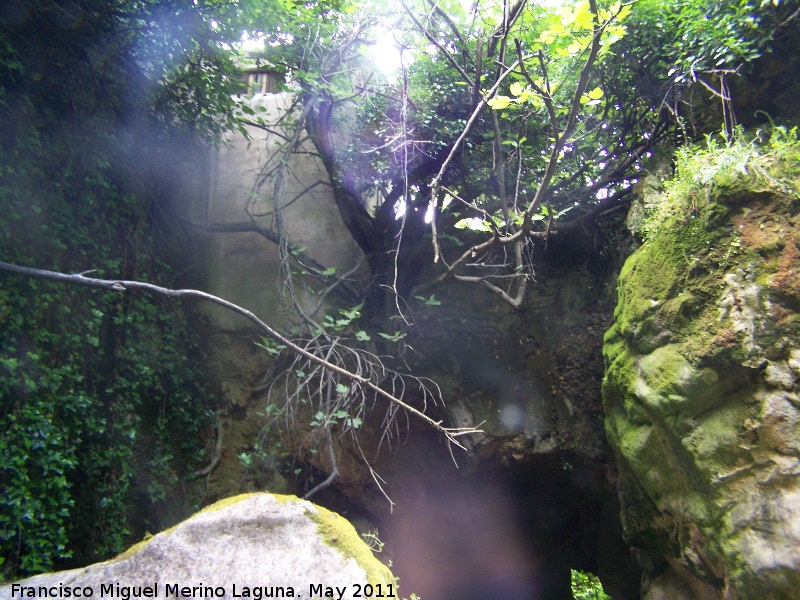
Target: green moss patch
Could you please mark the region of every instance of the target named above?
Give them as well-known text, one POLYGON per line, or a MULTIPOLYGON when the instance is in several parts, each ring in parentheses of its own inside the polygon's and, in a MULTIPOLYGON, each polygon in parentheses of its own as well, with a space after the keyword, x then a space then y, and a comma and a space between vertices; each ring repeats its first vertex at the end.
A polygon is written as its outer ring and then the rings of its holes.
POLYGON ((764 410, 765 398, 796 394, 796 386, 785 360, 800 338, 800 202, 797 167, 800 154, 796 142, 762 149, 736 142, 697 152, 685 151, 679 159, 678 178, 663 185, 640 185, 637 190, 648 196, 642 202, 649 214, 644 220, 645 244, 627 260, 620 276, 615 321, 604 337, 605 377, 603 387, 608 441, 617 455, 626 534, 661 556, 680 556, 699 552, 720 561, 737 590, 746 590, 759 576, 745 545, 763 537, 765 545, 781 536, 758 529, 758 507, 767 504, 764 481, 775 481, 776 499, 796 474, 787 468, 785 477, 780 468, 797 449, 788 409, 764 410), (779 374, 781 367, 788 376, 769 379, 770 369, 779 374), (733 510, 739 514, 736 527, 728 521, 733 510), (685 532, 693 528, 699 533, 694 539, 685 532), (764 395, 776 387, 778 396, 764 395))
POLYGON ((389 568, 376 559, 372 552, 349 522, 339 515, 319 506, 315 506, 315 511, 308 511, 306 515, 317 524, 318 530, 327 544, 341 552, 345 557, 352 557, 365 572, 369 583, 374 585, 381 584, 385 585, 394 584, 395 580, 389 568))

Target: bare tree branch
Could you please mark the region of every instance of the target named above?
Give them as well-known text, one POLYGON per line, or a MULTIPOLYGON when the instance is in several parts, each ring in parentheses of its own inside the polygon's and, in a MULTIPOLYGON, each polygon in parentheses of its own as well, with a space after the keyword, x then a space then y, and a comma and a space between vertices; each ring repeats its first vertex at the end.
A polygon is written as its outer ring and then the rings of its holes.
POLYGON ((121 280, 111 280, 92 278, 85 275, 91 271, 74 274, 67 274, 21 266, 0 262, 0 270, 27 277, 98 288, 118 292, 123 292, 129 290, 144 291, 174 298, 195 298, 207 301, 227 309, 246 318, 274 340, 284 345, 293 352, 331 372, 336 373, 369 389, 405 410, 413 414, 444 435, 448 442, 465 450, 458 437, 482 432, 476 428, 452 428, 444 426, 441 420, 437 421, 429 416, 383 389, 371 380, 325 360, 293 342, 261 320, 252 312, 226 300, 199 290, 187 289, 171 289, 144 282, 121 280))
POLYGON ((520 234, 525 235, 530 231, 531 223, 531 218, 544 199, 552 178, 555 173, 560 153, 575 126, 583 94, 586 89, 593 67, 601 47, 601 39, 605 26, 599 23, 597 5, 596 0, 589 0, 590 9, 594 17, 594 23, 593 34, 588 55, 579 76, 568 115, 565 121, 565 126, 554 144, 543 176, 534 196, 525 212, 525 219, 520 234))
MULTIPOLYGON (((434 191, 435 196, 439 185, 450 163, 480 115, 483 109, 487 104, 489 99, 493 98, 502 83, 509 74, 518 66, 520 59, 517 59, 514 63, 505 70, 497 79, 492 87, 487 94, 483 96, 467 122, 459 137, 452 146, 448 155, 437 174, 429 185, 434 191)), ((526 59, 530 57, 523 57, 526 59)))
MULTIPOLYGON (((470 76, 443 46, 439 41, 416 17, 403 1, 401 5, 409 16, 417 29, 435 46, 440 50, 456 71, 460 74, 463 79, 470 87, 474 87, 475 84, 470 76)), ((450 23, 452 27, 452 21, 450 23)))
MULTIPOLYGON (((346 277, 353 274, 360 267, 361 261, 343 277, 338 277, 334 274, 326 275, 328 269, 300 249, 294 249, 291 253, 292 258, 313 277, 318 280, 326 286, 325 295, 336 289, 343 299, 349 302, 357 302, 358 294, 344 283, 346 277)), ((280 243, 279 233, 253 220, 221 223, 213 223, 205 225, 182 220, 188 227, 212 233, 246 233, 251 232, 260 235, 276 245, 280 243)))
MULTIPOLYGON (((498 180, 501 209, 510 232, 502 234, 493 226, 490 238, 467 249, 450 265, 443 261, 447 270, 438 277, 437 282, 450 276, 460 281, 477 282, 496 293, 507 302, 516 308, 520 306, 524 298, 527 276, 523 271, 520 242, 526 238, 545 236, 546 240, 551 234, 549 224, 546 232, 533 231, 532 227, 535 213, 553 189, 551 183, 555 175, 562 151, 573 133, 577 123, 582 98, 588 84, 601 47, 601 38, 609 22, 601 23, 598 16, 597 0, 589 0, 590 10, 594 16, 591 41, 584 51, 586 55, 575 86, 567 113, 560 127, 552 99, 546 66, 541 51, 534 55, 524 56, 520 43, 516 45, 517 60, 510 66, 505 68, 500 61, 494 85, 478 104, 430 186, 434 189, 431 201, 434 209, 438 203, 437 198, 439 185, 453 157, 490 98, 494 96, 503 80, 518 67, 530 86, 542 99, 547 110, 554 142, 549 152, 548 160, 533 197, 524 209, 524 221, 519 229, 509 224, 508 205, 505 182, 499 122, 494 111, 492 122, 494 130, 495 165, 494 170, 498 180), (514 296, 489 281, 498 275, 494 274, 476 276, 459 274, 455 270, 470 259, 496 247, 515 244, 515 264, 514 279, 519 286, 514 296), (536 84, 525 67, 525 62, 534 56, 538 57, 544 83, 544 88, 536 84)), ((494 40, 504 42, 507 32, 496 30, 494 40)), ((438 260, 441 256, 434 231, 434 256, 438 260)), ((502 265, 487 265, 496 268, 502 265)), ((520 8, 521 2, 513 8, 520 8)), ((501 55, 504 47, 501 42, 501 55)))

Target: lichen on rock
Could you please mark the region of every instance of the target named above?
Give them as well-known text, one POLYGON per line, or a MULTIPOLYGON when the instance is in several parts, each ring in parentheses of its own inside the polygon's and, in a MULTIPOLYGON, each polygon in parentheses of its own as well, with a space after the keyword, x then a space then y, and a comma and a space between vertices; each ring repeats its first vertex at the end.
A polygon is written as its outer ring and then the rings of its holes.
POLYGON ((643 193, 663 196, 643 199, 643 206, 654 206, 671 192, 673 205, 648 232, 648 240, 630 257, 621 271, 615 321, 605 336, 606 375, 603 388, 607 436, 618 458, 624 534, 637 549, 645 573, 644 598, 788 598, 800 588, 800 300, 800 201, 793 184, 785 181, 799 157, 796 147, 791 153, 763 160, 759 170, 734 174, 726 172, 698 187, 695 181, 668 184, 663 192, 656 186, 641 186, 643 193), (675 200, 676 189, 687 197, 675 200))
MULTIPOLYGON (((174 590, 188 588, 190 597, 284 597, 309 598, 323 596, 325 589, 343 590, 342 600, 363 596, 366 585, 379 586, 385 597, 395 597, 396 584, 390 570, 377 560, 349 523, 342 517, 297 497, 258 493, 238 496, 220 501, 172 528, 141 542, 114 559, 79 569, 39 575, 15 584, 32 589, 44 586, 89 587, 99 597, 104 586, 121 586, 129 590, 146 586, 155 592, 155 598, 175 597, 174 590)), ((14 589, 11 584, 0 586, 0 599, 11 599, 14 589)))

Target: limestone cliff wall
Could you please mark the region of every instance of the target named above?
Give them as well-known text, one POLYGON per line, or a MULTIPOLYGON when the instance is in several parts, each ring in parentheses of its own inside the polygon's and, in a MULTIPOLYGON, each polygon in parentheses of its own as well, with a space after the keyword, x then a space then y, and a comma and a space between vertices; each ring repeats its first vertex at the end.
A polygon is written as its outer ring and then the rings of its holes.
MULTIPOLYGON (((615 321, 603 340, 607 370, 603 387, 607 436, 616 454, 620 472, 619 490, 624 531, 644 570, 643 598, 759 598, 763 600, 795 597, 800 586, 800 238, 800 200, 796 192, 797 153, 761 160, 755 168, 719 169, 720 176, 702 181, 702 171, 694 177, 665 220, 652 230, 650 239, 627 261, 620 275, 615 321)), ((645 190, 645 203, 667 202, 664 190, 645 190)))
MULTIPOLYGON (((314 157, 312 144, 290 157, 283 179, 283 193, 274 198, 275 168, 282 157, 280 137, 262 128, 247 127, 249 137, 232 132, 221 147, 210 149, 205 163, 198 168, 198 177, 205 179, 205 194, 188 196, 179 210, 182 217, 196 226, 191 233, 200 242, 196 276, 204 290, 246 308, 275 325, 285 325, 289 313, 282 312, 285 290, 280 283, 280 262, 276 244, 255 232, 233 233, 211 232, 203 228, 251 222, 276 233, 275 207, 282 209, 292 248, 300 249, 317 262, 340 273, 348 270, 359 261, 360 252, 348 233, 336 208, 325 171, 314 157)), ((278 123, 291 107, 292 93, 257 95, 244 101, 266 123, 278 123)), ((245 320, 219 307, 204 305, 199 309, 212 318, 213 324, 227 331, 249 327, 245 320)), ((298 285, 297 298, 306 308, 316 302, 315 296, 298 285)))

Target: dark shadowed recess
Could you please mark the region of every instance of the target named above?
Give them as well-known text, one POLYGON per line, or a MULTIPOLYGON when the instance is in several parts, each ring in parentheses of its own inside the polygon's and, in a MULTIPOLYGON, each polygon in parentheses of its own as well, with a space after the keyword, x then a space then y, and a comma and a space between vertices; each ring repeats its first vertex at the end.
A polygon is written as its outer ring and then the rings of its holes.
POLYGON ((352 502, 337 500, 334 489, 314 500, 333 507, 358 524, 365 515, 378 529, 380 538, 386 545, 379 558, 391 563, 394 574, 399 577, 400 596, 406 598, 415 593, 424 600, 571 600, 570 569, 592 572, 600 577, 606 592, 615 600, 638 599, 640 575, 622 538, 617 495, 602 464, 570 452, 557 452, 525 457, 514 465, 501 466, 479 460, 469 467, 462 458, 458 470, 444 447, 429 436, 418 434, 394 456, 407 467, 405 472, 394 471, 392 479, 393 498, 397 503, 392 514, 376 517, 355 512, 352 502))

